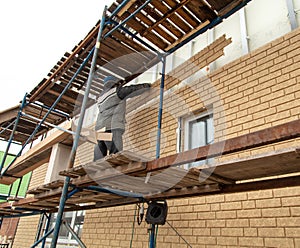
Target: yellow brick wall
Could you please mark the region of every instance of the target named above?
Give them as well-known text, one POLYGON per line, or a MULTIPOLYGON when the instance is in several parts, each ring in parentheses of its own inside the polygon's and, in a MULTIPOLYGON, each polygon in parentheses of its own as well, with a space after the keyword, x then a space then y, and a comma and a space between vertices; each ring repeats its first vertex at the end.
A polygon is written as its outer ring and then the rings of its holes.
MULTIPOLYGON (((215 140, 222 140, 238 136, 298 119, 300 115, 300 103, 299 99, 300 85, 300 67, 298 62, 300 57, 299 30, 297 30, 233 62, 228 64, 212 73, 207 77, 198 78, 185 86, 176 88, 164 96, 164 111, 162 123, 163 138, 162 143, 162 155, 166 156, 176 152, 176 131, 178 118, 187 115, 204 107, 213 109, 214 114, 215 140)), ((155 155, 155 143, 157 126, 158 98, 147 103, 146 99, 152 99, 158 95, 159 89, 155 88, 150 94, 136 98, 128 103, 127 126, 127 131, 125 135, 125 143, 129 149, 151 157, 155 155)), ((173 82, 181 82, 194 73, 194 69, 200 68, 195 60, 183 63, 190 70, 186 71, 185 66, 178 66, 171 75, 166 77, 166 90, 174 86, 173 82)), ((155 82, 156 87, 160 82, 155 82)))
MULTIPOLYGON (((213 72, 206 78, 195 78, 182 87, 175 86, 190 76, 199 68, 207 65, 209 61, 205 55, 209 50, 199 54, 173 71, 171 76, 167 76, 166 83, 167 93, 164 100, 164 115, 162 125, 162 156, 176 153, 176 131, 178 118, 200 110, 204 108, 214 108, 215 140, 221 140, 238 136, 300 118, 300 28, 290 33, 213 72)), ((169 209, 168 220, 193 247, 300 247, 300 187, 287 188, 181 199, 168 201, 169 209)), ((135 206, 123 206, 114 208, 93 210, 86 213, 83 235, 83 239, 88 247, 129 247, 131 237, 135 206)), ((127 130, 124 136, 125 148, 153 158, 155 153, 158 100, 158 90, 154 89, 149 93, 128 102, 127 125, 127 130)), ((157 239, 158 247, 187 247, 184 243, 169 226, 159 227, 157 239)), ((299 139, 292 140, 227 156, 221 159, 228 159, 247 156, 299 145, 299 139)), ((147 247, 148 243, 147 227, 144 222, 141 226, 135 225, 133 240, 133 247, 147 247)), ((213 45, 214 52, 218 51, 218 46, 227 41, 223 39, 213 45)))
MULTIPOLYGON (((221 195, 217 195, 174 200, 168 201, 169 211, 167 220, 186 240, 193 247, 299 247, 300 243, 300 187, 287 188, 221 195)), ((83 240, 87 247, 91 248, 104 247, 129 247, 132 235, 135 206, 122 206, 117 208, 102 209, 87 211, 83 231, 83 240)), ((157 247, 186 247, 184 243, 170 226, 167 224, 163 226, 159 226, 157 240, 157 247)), ((132 247, 147 247, 148 243, 148 235, 147 231, 148 225, 144 222, 140 226, 135 222, 132 244, 132 247)))
POLYGON ((44 184, 46 174, 48 166, 48 163, 46 163, 44 164, 33 171, 32 174, 29 186, 28 188, 31 189, 39 186, 43 184, 44 184))
POLYGON ((13 248, 21 248, 30 247, 34 244, 37 231, 37 227, 39 222, 39 215, 35 215, 33 216, 20 218, 20 220, 17 229, 16 235, 13 244, 13 248))
MULTIPOLYGON (((40 215, 35 215, 33 216, 20 218, 17 229, 13 244, 13 248, 20 248, 31 247, 35 241, 40 215)), ((45 179, 48 163, 46 163, 35 170, 33 171, 29 186, 29 189, 31 189, 39 186, 43 184, 45 179)))
MULTIPOLYGON (((136 97, 127 101, 127 111, 126 118, 127 122, 126 131, 124 135, 124 149, 134 151, 147 156, 151 159, 155 157, 156 134, 159 90, 160 81, 158 79, 152 86, 152 90, 148 93, 144 93, 141 97, 136 97), (136 110, 138 106, 144 105, 146 103, 140 110, 136 110)), ((177 118, 181 116, 199 109, 204 104, 200 101, 199 94, 203 97, 208 98, 204 105, 210 105, 216 97, 216 92, 208 92, 215 97, 209 97, 205 93, 212 90, 206 85, 208 78, 201 79, 197 80, 191 85, 184 87, 167 94, 164 98, 165 105, 163 115, 163 128, 162 139, 166 142, 162 142, 165 149, 163 149, 163 155, 173 154, 176 150, 176 136, 174 136, 177 123, 177 118), (184 100, 184 105, 181 104, 184 100)), ((190 77, 202 68, 214 61, 216 58, 221 57, 224 53, 223 48, 231 43, 231 39, 226 39, 224 35, 213 43, 173 70, 170 74, 166 76, 165 90, 175 89, 179 83, 190 77)), ((90 143, 86 142, 79 145, 77 152, 75 166, 89 162, 93 160, 93 151, 94 145, 90 143)), ((217 109, 221 103, 214 103, 217 109)))

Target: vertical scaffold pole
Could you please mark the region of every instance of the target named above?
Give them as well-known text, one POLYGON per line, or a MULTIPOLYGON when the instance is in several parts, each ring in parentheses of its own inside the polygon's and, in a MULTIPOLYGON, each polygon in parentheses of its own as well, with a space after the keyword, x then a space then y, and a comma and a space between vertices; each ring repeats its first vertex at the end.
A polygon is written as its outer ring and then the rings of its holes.
POLYGON ((38 231, 35 238, 35 242, 38 241, 41 235, 44 222, 45 214, 46 213, 42 213, 42 216, 41 214, 38 226, 38 231))
MULTIPOLYGON (((45 213, 46 219, 46 224, 44 232, 44 236, 45 235, 49 232, 51 217, 52 215, 50 212, 48 217, 45 213)), ((46 237, 42 242, 41 248, 44 248, 46 244, 46 237)))
MULTIPOLYGON (((163 109, 164 90, 165 76, 166 61, 166 57, 165 55, 161 57, 162 65, 162 71, 160 89, 160 98, 158 116, 158 129, 157 133, 156 150, 156 158, 159 158, 160 156, 161 136, 162 121, 163 109)), ((155 248, 156 244, 155 245, 156 241, 155 238, 156 228, 157 228, 155 224, 152 224, 151 226, 150 235, 149 248, 155 248)))
MULTIPOLYGON (((77 127, 70 156, 68 168, 72 168, 74 164, 75 158, 80 136, 81 130, 83 124, 86 107, 93 78, 93 74, 96 67, 97 57, 100 46, 101 39, 104 26, 106 19, 107 6, 105 6, 102 17, 97 38, 90 70, 86 88, 81 109, 77 127)), ((62 223, 62 218, 64 210, 66 199, 67 201, 67 195, 70 181, 70 177, 66 177, 65 179, 61 197, 56 221, 52 240, 50 248, 55 248, 57 243, 60 227, 62 223)))

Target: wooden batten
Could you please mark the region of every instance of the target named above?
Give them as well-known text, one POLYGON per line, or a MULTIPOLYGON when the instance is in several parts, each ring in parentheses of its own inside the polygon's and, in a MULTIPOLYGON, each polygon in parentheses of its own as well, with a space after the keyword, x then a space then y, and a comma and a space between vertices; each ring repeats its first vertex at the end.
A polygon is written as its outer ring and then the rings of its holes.
POLYGON ((117 16, 120 17, 130 8, 135 1, 136 0, 131 0, 118 12, 117 16))

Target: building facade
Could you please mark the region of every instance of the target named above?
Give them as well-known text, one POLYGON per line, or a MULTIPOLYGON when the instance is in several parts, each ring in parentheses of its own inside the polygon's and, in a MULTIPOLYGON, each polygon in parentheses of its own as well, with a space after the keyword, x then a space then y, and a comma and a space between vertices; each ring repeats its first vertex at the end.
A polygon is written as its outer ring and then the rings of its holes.
MULTIPOLYGON (((254 0, 245 9, 234 15, 212 31, 205 34, 168 57, 169 73, 166 78, 161 147, 160 156, 165 156, 215 142, 228 139, 299 119, 300 114, 300 29, 294 26, 300 21, 296 11, 300 6, 300 1, 270 0, 262 1, 254 0), (225 55, 216 60, 212 57, 217 53, 221 56, 224 50, 225 55), (290 3, 293 3, 295 12, 290 12, 290 3), (271 15, 266 18, 266 8, 271 15), (233 39, 230 44, 229 37, 233 39), (223 36, 225 32, 227 39, 223 36)), ((182 237, 193 247, 300 247, 300 187, 279 188, 228 194, 212 195, 174 200, 169 200, 168 224, 158 227, 157 247, 188 247, 182 237)), ((149 238, 145 221, 139 226, 136 222, 136 205, 130 205, 111 208, 85 211, 84 222, 81 213, 72 214, 67 217, 80 234, 87 247, 147 247, 149 238)), ((124 149, 143 155, 151 159, 155 157, 157 124, 158 92, 160 66, 156 66, 135 82, 153 82, 153 90, 149 94, 127 101, 127 125, 124 137, 124 149)), ((299 147, 299 138, 202 161, 185 165, 186 168, 207 164, 221 163, 244 160, 257 156, 264 156, 273 152, 299 147)), ((40 216, 22 218, 19 223, 13 247, 30 247, 34 241, 40 216)), ((93 145, 86 143, 79 147, 77 154, 77 164, 82 164, 92 161, 93 145)), ((44 183, 48 167, 47 163, 33 172, 30 188, 44 183)), ((77 244, 68 233, 61 237, 62 246, 77 244)), ((96 112, 92 109, 90 119, 94 120, 96 112)))

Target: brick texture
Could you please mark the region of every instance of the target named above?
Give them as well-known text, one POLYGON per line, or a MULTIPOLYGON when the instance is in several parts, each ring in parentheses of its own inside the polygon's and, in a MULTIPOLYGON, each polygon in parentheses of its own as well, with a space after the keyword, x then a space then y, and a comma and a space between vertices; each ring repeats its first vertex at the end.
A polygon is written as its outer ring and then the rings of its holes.
MULTIPOLYGON (((35 215, 35 216, 28 217, 24 217, 20 218, 18 225, 13 243, 13 248, 19 248, 30 247, 34 244, 38 226, 40 216, 39 215, 35 215)), ((45 164, 33 171, 31 180, 29 185, 29 189, 37 187, 40 185, 44 184, 44 180, 46 175, 48 164, 45 164)))
MULTIPOLYGON (((215 141, 235 137, 300 118, 300 28, 290 33, 238 59, 215 71, 207 77, 198 76, 197 71, 212 62, 211 50, 221 56, 224 48, 230 41, 222 37, 210 46, 197 54, 189 60, 176 68, 167 76, 162 125, 162 142, 161 157, 176 153, 177 140, 176 133, 178 118, 202 112, 206 109, 214 109, 215 141)), ((292 188, 256 191, 224 195, 205 196, 196 198, 172 200, 168 201, 169 207, 168 222, 194 247, 300 247, 300 203, 299 198, 300 186, 292 188)), ((88 248, 105 247, 129 247, 131 240, 134 247, 148 247, 147 223, 143 222, 140 226, 135 221, 135 206, 131 205, 105 209, 90 210, 86 212, 82 238, 88 248)), ((151 92, 128 102, 127 126, 124 138, 125 149, 130 150, 154 159, 157 125, 157 114, 159 89, 154 87, 151 92)), ((38 218, 30 218, 20 220, 17 232, 14 247, 29 247, 34 239, 38 218)), ((167 225, 158 228, 157 247, 187 247, 181 238, 167 225)), ((285 142, 222 157, 220 161, 250 156, 300 144, 298 140, 285 142)), ((92 145, 83 145, 77 154, 76 163, 85 163, 91 161, 92 145)), ((32 186, 39 183, 44 174, 41 172, 33 175, 32 186)), ((160 85, 158 80, 153 86, 160 85)))
MULTIPOLYGON (((199 54, 177 68, 167 76, 162 127, 162 156, 176 153, 176 131, 178 118, 208 108, 213 107, 216 140, 234 137, 266 128, 299 118, 299 114, 300 68, 299 63, 294 63, 300 59, 300 28, 237 60, 210 74, 208 78, 195 78, 188 84, 179 84, 194 73, 194 68, 205 64, 199 54)), ((300 203, 299 199, 300 187, 289 188, 191 198, 168 201, 169 207, 168 221, 194 247, 299 247, 300 239, 300 203)), ((127 206, 108 209, 88 211, 85 220, 83 238, 88 247, 128 247, 131 238, 134 212, 134 206, 127 206), (95 241, 101 239, 100 245, 95 241)), ((154 89, 146 95, 128 102, 127 125, 127 130, 125 134, 125 148, 153 158, 155 154, 156 127, 157 123, 158 90, 154 89)), ((157 242, 159 247, 185 247, 184 243, 169 226, 159 227, 157 242)), ((281 149, 299 144, 299 139, 291 142, 282 142, 272 146, 250 150, 221 158, 219 161, 244 157, 281 149)), ((133 242, 133 247, 147 247, 148 243, 147 225, 143 222, 140 227, 135 223, 133 242)), ((212 46, 224 45, 224 37, 212 46)), ((159 81, 153 84, 159 86, 159 81)))
POLYGON ((24 217, 20 218, 18 226, 13 244, 13 248, 18 248, 31 247, 34 243, 37 231, 37 228, 39 220, 39 216, 32 216, 30 217, 24 217))

